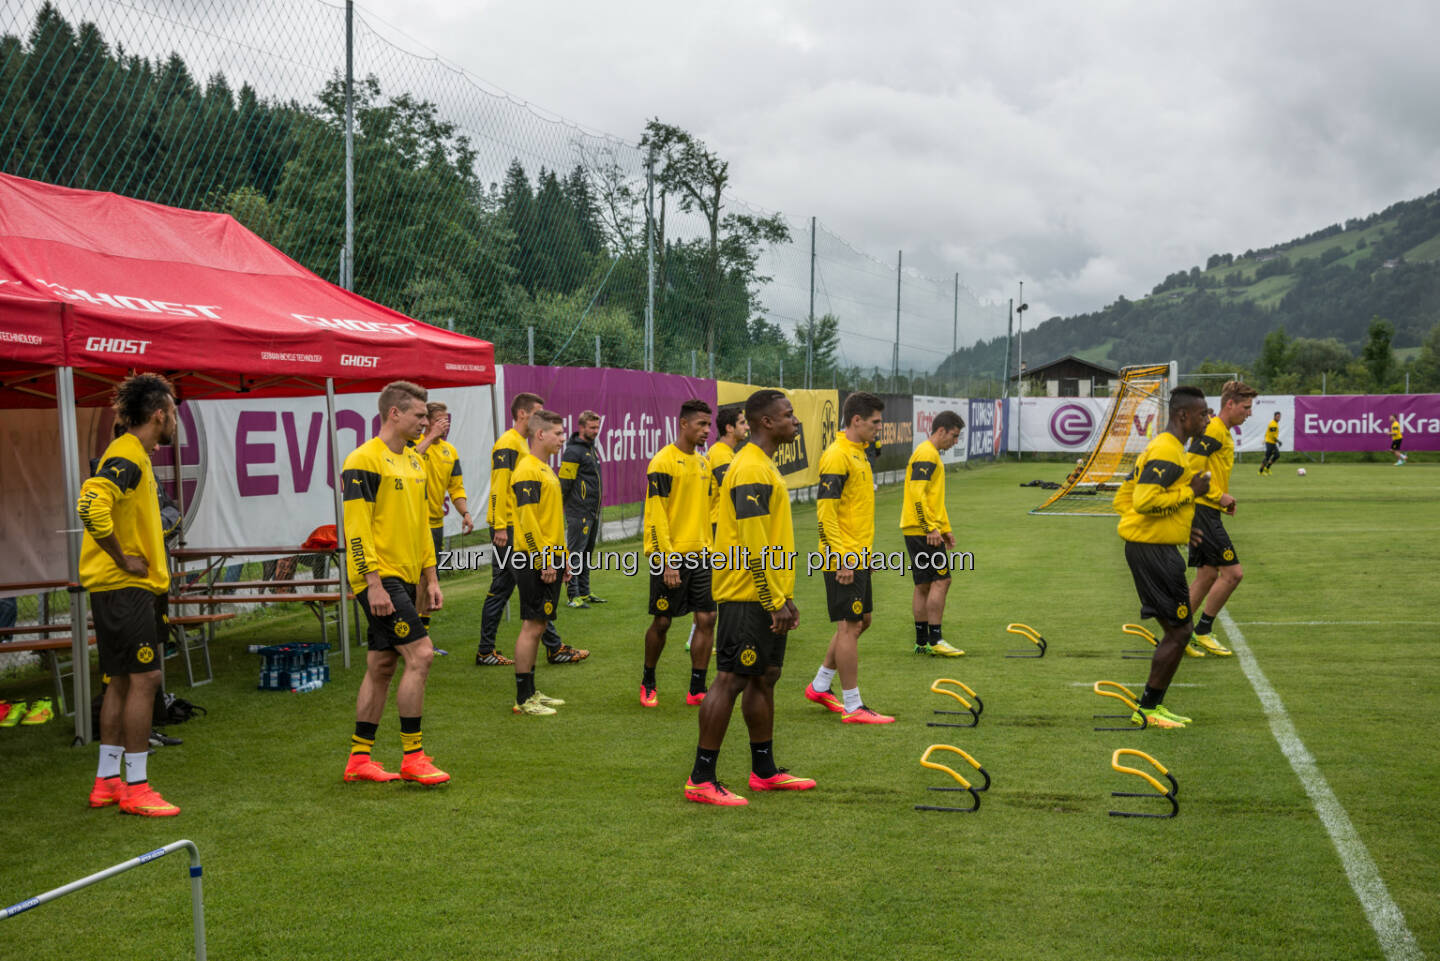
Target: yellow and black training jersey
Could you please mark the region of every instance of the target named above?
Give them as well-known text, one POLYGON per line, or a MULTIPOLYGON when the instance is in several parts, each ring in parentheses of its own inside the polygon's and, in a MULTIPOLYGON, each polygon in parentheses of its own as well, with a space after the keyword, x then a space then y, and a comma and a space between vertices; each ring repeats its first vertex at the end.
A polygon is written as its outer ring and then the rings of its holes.
POLYGON ((1273 419, 1267 425, 1264 437, 1264 443, 1271 444, 1278 444, 1279 440, 1279 424, 1277 420, 1273 419))
POLYGON ((532 553, 550 552, 550 559, 546 566, 560 567, 558 555, 564 552, 566 547, 563 499, 559 480, 546 462, 527 451, 520 459, 511 476, 511 491, 515 506, 515 548, 532 553))
POLYGON ((795 543, 788 488, 771 458, 757 445, 751 442, 737 452, 724 479, 715 548, 728 556, 717 564, 713 576, 713 597, 720 602, 758 602, 768 610, 778 610, 793 596, 795 581, 795 543))
POLYGON ((1161 432, 1149 442, 1135 462, 1132 503, 1120 519, 1117 529, 1122 538, 1132 542, 1182 545, 1188 543, 1192 524, 1195 496, 1189 484, 1195 472, 1178 437, 1167 430, 1161 432))
POLYGON ((443 522, 445 497, 449 496, 452 502, 466 497, 463 481, 463 474, 456 447, 443 439, 438 439, 427 447, 423 455, 427 473, 427 490, 429 527, 439 527, 443 522))
POLYGON ((1403 440, 1403 433, 1401 425, 1398 420, 1392 419, 1390 426, 1390 433, 1392 441, 1396 441, 1403 440))
POLYGON ((927 439, 914 450, 906 468, 903 490, 900 526, 903 533, 909 535, 923 535, 935 530, 945 533, 951 532, 945 501, 945 474, 939 452, 932 442, 927 439))
POLYGON ((156 594, 166 593, 170 583, 157 488, 150 458, 137 436, 127 432, 111 442, 100 461, 96 475, 83 482, 77 504, 77 510, 84 529, 79 570, 81 584, 90 592, 140 587, 156 594), (124 554, 143 557, 149 566, 146 575, 131 575, 119 566, 96 540, 114 533, 124 554))
POLYGON ((492 447, 491 469, 487 513, 487 525, 492 531, 501 530, 514 524, 515 507, 511 475, 521 457, 529 453, 528 441, 512 427, 503 434, 492 447))
POLYGON ((1197 503, 1220 510, 1219 497, 1227 492, 1230 476, 1233 469, 1235 449, 1231 431, 1219 417, 1211 417, 1205 433, 1191 441, 1188 454, 1189 464, 1192 474, 1209 470, 1211 474, 1209 493, 1197 499, 1197 503))
POLYGON ((357 592, 366 588, 366 574, 374 573, 381 577, 396 577, 409 584, 418 583, 422 570, 436 565, 434 544, 429 530, 426 467, 411 446, 396 454, 377 436, 350 453, 345 460, 342 475, 347 564, 350 587, 357 592))
POLYGON ((711 467, 705 456, 697 452, 687 453, 670 443, 653 457, 647 467, 647 493, 643 515, 644 546, 647 553, 692 552, 706 550, 711 544, 710 518, 713 495, 711 467))
POLYGON ((718 524, 720 497, 724 477, 736 455, 736 449, 724 442, 718 440, 708 449, 707 458, 711 470, 713 494, 710 513, 710 523, 714 525, 718 524))
MULTIPOLYGON (((819 532, 819 550, 824 554, 870 551, 874 542, 874 487, 873 474, 864 444, 852 442, 842 434, 823 453, 819 462, 819 482, 817 496, 817 517, 819 532)), ((837 570, 839 566, 828 561, 825 570, 837 570)))

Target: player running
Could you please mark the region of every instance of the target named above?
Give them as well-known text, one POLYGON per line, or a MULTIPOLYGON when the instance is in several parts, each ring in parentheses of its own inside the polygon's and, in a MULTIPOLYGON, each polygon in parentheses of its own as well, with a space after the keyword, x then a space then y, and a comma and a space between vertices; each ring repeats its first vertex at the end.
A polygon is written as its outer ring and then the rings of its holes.
POLYGON ((1390 448, 1397 458, 1393 466, 1399 466, 1407 462, 1408 457, 1402 450, 1404 436, 1402 426, 1397 416, 1392 414, 1390 426, 1391 443, 1390 448))
POLYGON ((776 765, 773 747, 774 687, 781 674, 788 632, 798 627, 799 614, 794 602, 794 534, 788 489, 772 458, 779 446, 794 439, 800 427, 790 402, 780 390, 764 389, 752 393, 745 406, 753 440, 737 453, 723 484, 716 550, 741 559, 739 567, 728 562, 714 573, 714 594, 718 604, 716 636, 717 673, 699 712, 699 738, 694 765, 683 791, 688 801, 724 806, 740 806, 749 803, 718 782, 717 761, 737 696, 742 698, 742 710, 750 738, 751 758, 750 788, 757 791, 806 790, 815 787, 814 779, 796 777, 776 765))
POLYGON ((343 464, 342 476, 348 580, 368 620, 366 672, 357 694, 355 731, 343 780, 383 782, 402 779, 433 786, 451 780, 422 749, 422 720, 424 693, 435 651, 418 611, 438 611, 442 605, 433 541, 429 533, 426 468, 408 442, 422 437, 427 423, 426 390, 405 380, 388 384, 379 395, 380 434, 351 452, 343 464), (403 754, 399 775, 385 770, 371 753, 392 680, 402 656, 405 668, 396 690, 403 754))
POLYGON ((1210 420, 1203 434, 1189 444, 1189 468, 1198 474, 1208 472, 1211 477, 1208 492, 1195 500, 1193 527, 1200 532, 1201 541, 1189 548, 1189 566, 1197 568, 1197 574, 1189 589, 1191 611, 1201 611, 1202 600, 1205 605, 1188 644, 1192 653, 1231 656, 1232 652, 1213 638, 1212 623, 1243 577, 1243 571, 1233 544, 1223 524, 1222 514, 1235 514, 1237 500, 1229 492, 1229 482, 1235 459, 1233 432, 1251 416, 1256 389, 1238 381, 1228 381, 1222 388, 1220 413, 1210 420))
POLYGON ((1259 474, 1264 475, 1270 474, 1272 465, 1277 461, 1280 455, 1279 436, 1281 412, 1276 411, 1268 424, 1264 436, 1265 454, 1259 469, 1259 474))
POLYGON ((954 446, 965 423, 954 411, 943 411, 933 419, 929 437, 914 449, 905 471, 900 524, 909 556, 914 587, 912 606, 916 635, 914 653, 950 657, 961 657, 964 652, 943 640, 942 625, 947 596, 952 580, 947 553, 955 544, 945 502, 945 474, 940 453, 954 446))
POLYGON ((716 605, 713 595, 709 551, 712 542, 710 516, 714 487, 709 461, 696 450, 709 434, 712 410, 706 402, 694 398, 681 404, 676 441, 660 450, 647 465, 647 492, 643 520, 644 545, 650 567, 650 612, 653 621, 644 635, 644 658, 639 700, 643 707, 659 706, 655 671, 673 619, 692 614, 695 630, 690 642, 691 674, 686 703, 700 705, 706 694, 706 677, 713 645, 716 605))
POLYGON ((864 705, 858 688, 859 638, 871 625, 873 603, 868 555, 874 544, 874 478, 866 451, 880 428, 884 404, 876 395, 858 390, 847 397, 842 413, 845 430, 820 457, 817 502, 819 549, 826 559, 824 578, 830 619, 836 628, 814 680, 804 689, 806 698, 840 714, 843 724, 887 724, 895 720, 864 705), (842 698, 837 699, 830 689, 837 671, 840 676, 842 698))
POLYGON ((1134 471, 1117 493, 1113 504, 1122 515, 1116 530, 1125 542, 1125 556, 1141 602, 1141 618, 1154 617, 1165 630, 1153 655, 1149 678, 1132 721, 1164 728, 1181 728, 1192 720, 1166 710, 1163 700, 1184 653, 1191 630, 1191 609, 1184 563, 1176 547, 1193 541, 1191 530, 1194 501, 1209 490, 1209 477, 1196 473, 1186 457, 1184 445, 1204 432, 1208 421, 1205 398, 1200 389, 1183 385, 1170 393, 1168 427, 1149 442, 1136 461, 1134 471))

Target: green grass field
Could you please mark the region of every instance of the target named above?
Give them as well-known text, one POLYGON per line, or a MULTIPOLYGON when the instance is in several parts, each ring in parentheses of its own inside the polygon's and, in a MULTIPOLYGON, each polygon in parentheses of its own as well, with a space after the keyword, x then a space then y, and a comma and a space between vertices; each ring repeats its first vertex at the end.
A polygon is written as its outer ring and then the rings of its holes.
MULTIPOLYGON (((1092 714, 1119 706, 1089 691, 1100 678, 1140 687, 1148 664, 1118 657, 1136 641, 1118 631, 1139 609, 1112 519, 1028 516, 1042 492, 1016 485, 1035 477, 1059 480, 1065 464, 1024 462, 953 472, 948 479, 951 517, 976 566, 953 587, 946 636, 969 654, 950 662, 913 656, 908 577, 876 575, 876 624, 862 642, 861 688, 869 705, 900 718, 890 727, 850 727, 801 696, 829 637, 820 578, 799 581, 800 618, 777 695, 777 760, 821 783, 816 791, 772 796, 745 790, 749 754, 738 709, 720 760, 720 774, 752 801, 736 811, 684 803, 681 793, 697 741, 695 713, 682 699, 689 665, 680 623, 660 667, 660 708, 637 706, 646 585, 613 573, 596 576, 594 589, 612 603, 586 611, 563 610, 558 626, 566 640, 595 652, 584 664, 538 668, 539 688, 569 702, 555 718, 512 717, 513 674, 471 664, 487 573, 451 578, 434 637, 451 655, 436 660, 425 715, 426 749, 455 779, 443 788, 341 783, 360 670, 335 667, 333 684, 305 695, 255 691, 258 661, 246 644, 319 639, 311 614, 257 618, 220 635, 214 684, 182 693, 211 713, 170 731, 186 740, 151 759, 152 781, 185 811, 175 820, 143 820, 85 808, 96 752, 70 748, 69 722, 0 731, 2 903, 9 904, 183 836, 203 854, 211 958, 716 958, 1365 959, 1386 957, 1317 812, 1280 748, 1239 658, 1185 659, 1166 704, 1197 719, 1186 731, 1094 732, 1092 714), (1108 765, 1116 747, 1147 750, 1179 777, 1181 813, 1174 821, 1108 818, 1119 800, 1109 792, 1139 788, 1108 765), (994 777, 978 814, 915 813, 911 806, 955 797, 925 791, 949 779, 918 767, 921 751, 940 741, 971 751, 994 777), (960 678, 982 696, 986 711, 975 730, 926 728, 932 710, 954 705, 926 689, 940 676, 960 678), (1025 642, 1003 632, 1010 620, 1035 624, 1051 643, 1044 660, 1004 658, 1025 642)), ((1228 610, 1363 844, 1424 956, 1440 957, 1440 828, 1434 815, 1434 711, 1440 703, 1434 615, 1440 559, 1440 465, 1309 464, 1302 479, 1288 463, 1261 479, 1248 462, 1235 472, 1239 512, 1230 524, 1247 575, 1228 610)), ((186 958, 192 954, 185 860, 177 855, 2 923, 0 956, 19 958, 186 958)), ((899 549, 897 490, 879 495, 880 547, 899 549)), ((0 681, 0 697, 43 696, 49 680, 37 674, 0 681)), ((398 767, 399 733, 392 706, 380 730, 376 756, 398 767)), ((814 545, 814 508, 796 505, 800 549, 814 545)), ((513 648, 514 622, 502 628, 502 650, 513 648)))

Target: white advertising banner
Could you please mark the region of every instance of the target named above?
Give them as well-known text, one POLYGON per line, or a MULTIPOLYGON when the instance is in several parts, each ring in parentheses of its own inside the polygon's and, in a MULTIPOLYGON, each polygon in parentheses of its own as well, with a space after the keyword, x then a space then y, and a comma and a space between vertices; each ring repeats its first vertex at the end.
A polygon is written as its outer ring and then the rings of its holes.
MULTIPOLYGON (((317 397, 206 401, 195 403, 197 425, 202 433, 205 456, 199 465, 199 500, 187 506, 186 543, 196 546, 248 547, 301 544, 317 526, 334 523, 333 478, 325 420, 326 398, 317 397)), ((488 386, 431 389, 429 399, 447 404, 451 417, 450 441, 458 449, 473 521, 483 527, 488 486, 490 450, 495 440, 488 386)), ((341 458, 379 432, 378 393, 336 395, 336 418, 341 458)), ((446 535, 459 534, 462 522, 447 500, 444 526, 446 535)))
MULTIPOLYGON (((943 411, 953 411, 964 421, 968 421, 969 399, 915 395, 913 399, 913 449, 929 438, 933 418, 943 411)), ((968 435, 968 422, 966 427, 962 428, 959 439, 955 445, 940 455, 942 463, 949 464, 965 462, 969 448, 968 435)))
MULTIPOLYGON (((1010 399, 1011 424, 1007 449, 1012 452, 1061 453, 1065 452, 1084 453, 1092 448, 1110 408, 1112 398, 1044 397, 1010 399)), ((1282 450, 1292 450, 1294 397, 1287 395, 1262 395, 1254 400, 1252 417, 1240 428, 1236 448, 1242 452, 1263 451, 1265 430, 1273 414, 1281 413, 1280 440, 1282 450)), ((1154 424, 1152 415, 1135 416, 1129 428, 1138 437, 1151 437, 1156 430, 1164 429, 1164 423, 1154 424)), ((1208 398, 1211 407, 1218 412, 1220 405, 1219 397, 1208 398)))

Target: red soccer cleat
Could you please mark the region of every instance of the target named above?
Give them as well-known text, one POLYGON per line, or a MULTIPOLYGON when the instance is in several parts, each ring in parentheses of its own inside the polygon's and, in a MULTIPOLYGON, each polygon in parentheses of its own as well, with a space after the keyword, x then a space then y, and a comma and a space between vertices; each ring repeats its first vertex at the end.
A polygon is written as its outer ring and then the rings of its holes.
POLYGON ((118 775, 107 778, 96 777, 93 788, 89 796, 89 808, 99 808, 119 804, 123 792, 124 782, 118 775))
POLYGON ((717 781, 708 781, 696 783, 688 778, 684 788, 684 793, 687 800, 699 803, 721 806, 746 806, 749 802, 744 798, 731 792, 717 781))
POLYGON ((767 778, 762 778, 752 772, 749 779, 749 785, 752 790, 766 791, 781 790, 808 790, 816 787, 817 782, 813 779, 797 777, 789 774, 788 769, 780 768, 777 773, 767 778))
POLYGON ((347 782, 375 782, 380 783, 393 781, 401 779, 401 774, 386 771, 383 767, 368 754, 351 754, 344 772, 343 779, 347 782))
POLYGON ((820 704, 833 712, 840 713, 844 712, 843 702, 830 691, 818 691, 814 689, 813 682, 805 687, 804 695, 808 700, 820 704))

